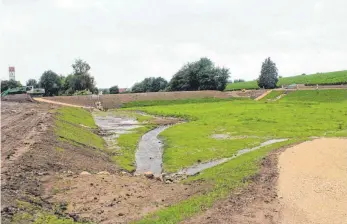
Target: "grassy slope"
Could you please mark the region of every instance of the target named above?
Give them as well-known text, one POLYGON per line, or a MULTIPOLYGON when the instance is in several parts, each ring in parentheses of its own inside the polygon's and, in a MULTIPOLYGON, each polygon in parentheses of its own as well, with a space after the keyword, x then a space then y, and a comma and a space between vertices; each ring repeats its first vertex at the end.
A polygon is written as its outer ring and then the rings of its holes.
POLYGON ((93 129, 97 127, 90 113, 84 109, 78 108, 62 107, 58 109, 57 114, 55 133, 60 139, 76 144, 84 145, 92 147, 99 149, 104 149, 104 145, 105 143, 103 139, 98 135, 93 132, 93 129))
POLYGON ((175 126, 166 130, 163 135, 166 139, 167 146, 164 157, 165 168, 176 170, 180 167, 189 165, 206 154, 211 155, 211 151, 218 149, 218 153, 214 154, 215 158, 221 154, 228 155, 229 151, 234 151, 234 142, 227 140, 218 140, 229 142, 226 146, 216 142, 213 148, 204 147, 205 139, 215 130, 229 131, 233 135, 255 135, 262 138, 271 136, 276 138, 283 137, 289 137, 289 141, 274 144, 249 153, 223 164, 206 170, 199 175, 189 178, 186 182, 201 180, 209 182, 213 187, 211 191, 206 194, 192 197, 186 200, 158 211, 137 222, 138 223, 177 223, 212 205, 215 201, 226 196, 234 189, 245 185, 244 180, 258 171, 259 165, 259 160, 272 150, 286 145, 305 140, 310 136, 347 136, 347 115, 345 107, 347 100, 347 92, 343 90, 326 90, 317 92, 313 91, 300 91, 292 93, 279 101, 269 103, 259 102, 241 101, 230 103, 214 103, 198 105, 174 105, 163 107, 147 107, 142 109, 152 113, 167 115, 175 114, 177 110, 187 114, 194 114, 198 119, 190 123, 175 126), (190 159, 185 160, 188 151, 190 155, 190 159), (196 141, 189 141, 189 137, 194 139, 196 141), (331 102, 331 98, 335 98, 335 102, 331 102))
MULTIPOLYGON (((298 84, 326 84, 347 83, 347 70, 343 71, 339 71, 326 73, 322 73, 307 75, 301 75, 289 77, 280 78, 278 83, 277 86, 293 84, 293 83, 298 84)), ((229 84, 227 85, 226 90, 231 90, 250 89, 254 89, 258 88, 257 83, 256 81, 249 81, 247 82, 235 83, 229 84)))
MULTIPOLYGON (((143 110, 149 113, 171 116, 179 116, 194 117, 196 120, 167 129, 161 134, 167 144, 166 145, 164 156, 164 169, 169 173, 194 164, 198 160, 205 161, 215 158, 219 158, 232 156, 239 149, 255 146, 267 139, 278 138, 290 138, 316 136, 322 136, 326 132, 340 131, 341 125, 344 129, 347 124, 345 112, 345 104, 338 102, 347 96, 346 90, 322 90, 318 92, 321 96, 330 94, 333 96, 320 99, 323 103, 306 102, 298 103, 281 103, 288 101, 283 100, 273 103, 264 103, 247 100, 240 101, 177 105, 145 107, 137 109, 143 110), (239 139, 216 140, 210 137, 214 133, 226 133, 239 139), (332 103, 331 98, 336 98, 332 103), (240 138, 243 136, 249 136, 246 138, 240 138)), ((315 91, 301 91, 292 93, 296 95, 290 98, 290 94, 283 98, 292 101, 302 98, 305 94, 313 94, 311 97, 313 101, 315 97, 315 91)))

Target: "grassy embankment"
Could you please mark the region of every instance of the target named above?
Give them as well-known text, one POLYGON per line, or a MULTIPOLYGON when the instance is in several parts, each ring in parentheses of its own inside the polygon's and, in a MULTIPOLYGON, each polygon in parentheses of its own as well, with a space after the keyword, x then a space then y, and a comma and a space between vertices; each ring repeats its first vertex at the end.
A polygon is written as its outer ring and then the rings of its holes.
MULTIPOLYGON (((330 85, 339 84, 343 84, 341 83, 347 84, 347 70, 343 70, 345 71, 340 71, 324 73, 320 73, 308 75, 301 75, 289 77, 284 77, 279 79, 279 81, 277 84, 278 88, 282 85, 287 85, 295 83, 296 84, 309 84, 313 85, 318 84, 332 84, 330 85)), ((246 81, 248 82, 232 83, 227 85, 226 90, 230 90, 251 89, 255 89, 259 88, 256 81, 246 81)))
POLYGON ((247 185, 247 179, 259 170, 259 161, 271 150, 287 145, 305 140, 312 136, 347 136, 347 114, 346 110, 347 90, 321 90, 319 91, 302 91, 292 92, 277 102, 258 102, 246 100, 231 102, 224 102, 193 104, 159 106, 136 108, 152 114, 158 114, 168 116, 175 116, 183 114, 187 117, 194 117, 195 119, 188 123, 178 125, 165 130, 162 134, 166 144, 164 154, 164 171, 172 172, 194 164, 199 160, 206 161, 213 159, 232 156, 237 150, 257 145, 267 139, 282 138, 288 138, 288 141, 270 145, 244 155, 218 166, 206 170, 194 177, 188 178, 187 182, 198 180, 206 181, 213 186, 212 190, 206 194, 193 196, 189 199, 163 209, 149 215, 137 223, 176 223, 199 212, 213 204, 216 200, 226 197, 233 189, 247 185), (212 139, 211 135, 216 133, 230 134, 230 138, 222 140, 212 139))

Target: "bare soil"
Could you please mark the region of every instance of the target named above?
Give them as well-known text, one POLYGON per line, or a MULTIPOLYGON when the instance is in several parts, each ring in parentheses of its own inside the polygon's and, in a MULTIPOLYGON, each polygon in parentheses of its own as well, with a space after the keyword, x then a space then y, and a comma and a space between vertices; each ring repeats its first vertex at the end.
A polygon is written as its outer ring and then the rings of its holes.
POLYGON ((51 101, 59 102, 73 105, 77 105, 87 107, 95 107, 96 103, 100 101, 104 109, 119 108, 122 104, 134 101, 161 100, 191 99, 196 98, 203 98, 210 97, 219 98, 242 97, 248 97, 255 98, 260 95, 265 91, 263 90, 248 90, 244 92, 240 91, 225 92, 208 90, 206 91, 191 91, 169 92, 158 92, 140 93, 118 94, 112 94, 97 96, 92 95, 78 96, 66 96, 44 97, 43 99, 51 101))
POLYGON ((300 144, 290 148, 283 152, 279 157, 279 176, 277 188, 281 206, 281 215, 279 223, 286 224, 296 223, 319 224, 324 224, 328 223, 335 224, 343 224, 347 223, 347 139, 329 138, 322 138, 300 144))
POLYGON ((74 175, 69 177, 65 175, 57 178, 55 182, 47 185, 47 195, 54 195, 49 199, 52 203, 61 202, 68 202, 68 213, 73 214, 77 214, 82 219, 92 220, 97 223, 127 223, 140 218, 151 212, 182 200, 186 199, 192 195, 206 191, 206 186, 195 183, 193 185, 173 184, 165 184, 158 180, 152 179, 148 179, 143 176, 132 176, 128 174, 118 175, 108 175, 92 174, 90 175, 74 175))
MULTIPOLYGON (((159 180, 151 179, 122 172, 110 159, 108 155, 89 147, 72 145, 58 140, 54 133, 55 121, 55 110, 57 106, 47 104, 33 103, 2 102, 1 115, 1 135, 2 139, 1 150, 2 154, 1 161, 1 191, 1 223, 9 223, 16 214, 23 212, 23 208, 19 207, 18 202, 27 202, 38 207, 43 211, 57 214, 54 209, 59 205, 67 204, 67 210, 57 215, 70 216, 77 220, 91 220, 103 223, 126 223, 130 220, 138 219, 150 212, 189 197, 194 194, 205 191, 206 187, 199 183, 191 185, 174 184, 165 184, 159 180), (105 170, 110 175, 102 175, 96 174, 105 170), (91 175, 78 175, 84 171, 91 173, 91 175)), ((23 223, 30 223, 29 219, 23 223)))
POLYGON ((347 139, 331 138, 324 138, 302 143, 286 149, 281 149, 271 153, 268 157, 264 158, 262 162, 262 166, 259 174, 253 178, 254 182, 245 189, 232 193, 228 199, 217 203, 210 209, 187 220, 181 223, 223 223, 254 224, 273 224, 277 223, 288 224, 296 223, 319 224, 325 224, 329 223, 338 224, 345 224, 347 219, 347 139))

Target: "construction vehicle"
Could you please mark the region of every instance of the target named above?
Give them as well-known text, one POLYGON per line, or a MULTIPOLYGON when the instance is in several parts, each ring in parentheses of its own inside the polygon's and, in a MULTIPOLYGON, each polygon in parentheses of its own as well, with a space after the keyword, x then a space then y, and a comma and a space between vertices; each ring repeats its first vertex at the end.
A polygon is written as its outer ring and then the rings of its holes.
POLYGON ((39 88, 35 88, 32 86, 24 86, 20 87, 12 88, 2 92, 1 95, 1 97, 8 96, 6 95, 23 94, 29 94, 31 96, 43 96, 45 92, 45 89, 39 88))

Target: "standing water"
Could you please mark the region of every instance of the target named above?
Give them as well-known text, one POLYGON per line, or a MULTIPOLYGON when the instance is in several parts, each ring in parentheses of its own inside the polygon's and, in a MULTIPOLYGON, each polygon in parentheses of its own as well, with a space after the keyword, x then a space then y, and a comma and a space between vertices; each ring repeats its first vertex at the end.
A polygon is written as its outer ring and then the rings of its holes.
POLYGON ((143 135, 139 143, 138 149, 135 155, 136 159, 136 173, 143 173, 148 171, 152 172, 155 176, 159 176, 162 171, 162 164, 163 146, 162 142, 158 139, 158 135, 170 126, 161 126, 151 131, 150 131, 143 135))

